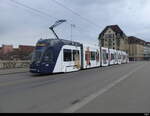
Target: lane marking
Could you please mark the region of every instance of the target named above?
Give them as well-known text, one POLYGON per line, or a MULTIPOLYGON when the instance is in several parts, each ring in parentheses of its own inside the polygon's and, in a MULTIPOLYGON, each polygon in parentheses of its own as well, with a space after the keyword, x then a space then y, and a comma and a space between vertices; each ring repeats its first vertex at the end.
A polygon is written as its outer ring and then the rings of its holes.
POLYGON ((133 73, 137 72, 137 71, 145 66, 145 62, 144 64, 138 67, 132 71, 127 74, 123 76, 119 79, 110 84, 99 91, 87 97, 80 102, 74 105, 73 105, 67 109, 63 110, 62 113, 73 113, 82 108, 95 99, 108 91, 118 84, 125 80, 126 78, 130 77, 133 73))

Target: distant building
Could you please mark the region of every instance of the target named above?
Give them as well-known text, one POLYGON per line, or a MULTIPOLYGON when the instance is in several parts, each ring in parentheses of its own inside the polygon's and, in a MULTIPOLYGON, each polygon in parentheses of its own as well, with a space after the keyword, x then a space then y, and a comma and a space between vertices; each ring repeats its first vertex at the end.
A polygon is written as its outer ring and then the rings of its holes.
POLYGON ((13 51, 13 46, 11 45, 2 45, 1 52, 3 55, 7 54, 13 51))
POLYGON ((150 42, 146 42, 144 48, 144 59, 146 60, 150 60, 150 42))
POLYGON ((2 45, 2 47, 0 49, 0 60, 5 60, 3 59, 7 60, 7 54, 11 53, 12 51, 13 53, 13 46, 11 45, 2 45))
POLYGON ((128 37, 129 47, 129 57, 130 61, 137 61, 144 60, 144 47, 146 42, 143 40, 133 36, 129 36, 131 37, 128 37))
POLYGON ((2 51, 2 47, 0 47, 0 55, 2 51))
POLYGON ((20 57, 22 60, 26 60, 30 59, 30 57, 35 48, 34 46, 20 45, 19 46, 20 57))
POLYGON ((0 47, 0 60, 2 60, 2 47, 0 47))
POLYGON ((19 51, 23 52, 24 53, 29 53, 34 52, 32 51, 36 48, 33 46, 21 45, 19 45, 19 51))
POLYGON ((31 55, 35 48, 34 46, 20 45, 19 44, 19 48, 13 48, 13 46, 11 45, 2 45, 2 47, 0 49, 0 60, 30 60, 31 59, 31 55))
POLYGON ((128 41, 128 37, 126 35, 121 29, 118 25, 112 25, 108 26, 101 32, 99 36, 99 40, 100 46, 112 49, 120 50, 125 51, 128 53, 129 49, 127 48, 129 48, 128 41))

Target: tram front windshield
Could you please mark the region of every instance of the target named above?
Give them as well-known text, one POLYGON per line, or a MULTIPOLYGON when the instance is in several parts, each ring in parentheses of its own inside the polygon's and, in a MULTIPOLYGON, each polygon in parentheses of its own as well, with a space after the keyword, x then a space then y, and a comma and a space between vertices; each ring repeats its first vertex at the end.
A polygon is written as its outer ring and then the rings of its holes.
POLYGON ((32 58, 32 62, 37 62, 41 61, 42 56, 43 52, 39 50, 35 50, 35 52, 33 54, 32 58))
POLYGON ((40 48, 36 48, 35 52, 33 54, 32 58, 32 62, 42 62, 40 61, 45 62, 52 62, 53 60, 53 55, 52 48, 42 47, 43 48, 38 49, 40 48))
POLYGON ((45 49, 46 49, 47 45, 43 43, 37 43, 36 48, 32 56, 32 62, 40 62, 44 53, 45 49))
POLYGON ((32 57, 32 62, 40 62, 42 58, 44 50, 45 49, 36 49, 33 54, 32 57))

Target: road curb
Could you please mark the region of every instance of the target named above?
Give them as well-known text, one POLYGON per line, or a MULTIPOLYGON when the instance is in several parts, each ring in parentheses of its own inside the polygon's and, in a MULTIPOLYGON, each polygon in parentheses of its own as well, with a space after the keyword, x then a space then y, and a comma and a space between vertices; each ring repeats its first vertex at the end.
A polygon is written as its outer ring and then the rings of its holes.
POLYGON ((8 73, 0 74, 1 75, 9 75, 13 74, 24 73, 28 72, 29 71, 26 71, 22 72, 18 72, 8 73))
MULTIPOLYGON (((0 75, 9 75, 13 74, 24 73, 29 72, 29 70, 19 71, 15 72, 17 71, 12 72, 14 71, 9 72, 9 69, 8 72, 4 73, 6 72, 2 73, 4 72, 0 73, 0 75)), ((17 69, 16 68, 16 70, 17 70, 17 69)), ((5 71, 5 70, 4 69, 4 71, 5 71)))

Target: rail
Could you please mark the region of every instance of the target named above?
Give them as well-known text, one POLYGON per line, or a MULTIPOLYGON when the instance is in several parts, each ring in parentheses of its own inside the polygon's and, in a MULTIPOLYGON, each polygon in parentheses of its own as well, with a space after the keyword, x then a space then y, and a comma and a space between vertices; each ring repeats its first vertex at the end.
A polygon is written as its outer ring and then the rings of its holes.
POLYGON ((30 61, 0 61, 0 69, 7 69, 20 68, 28 68, 30 64, 30 61))

